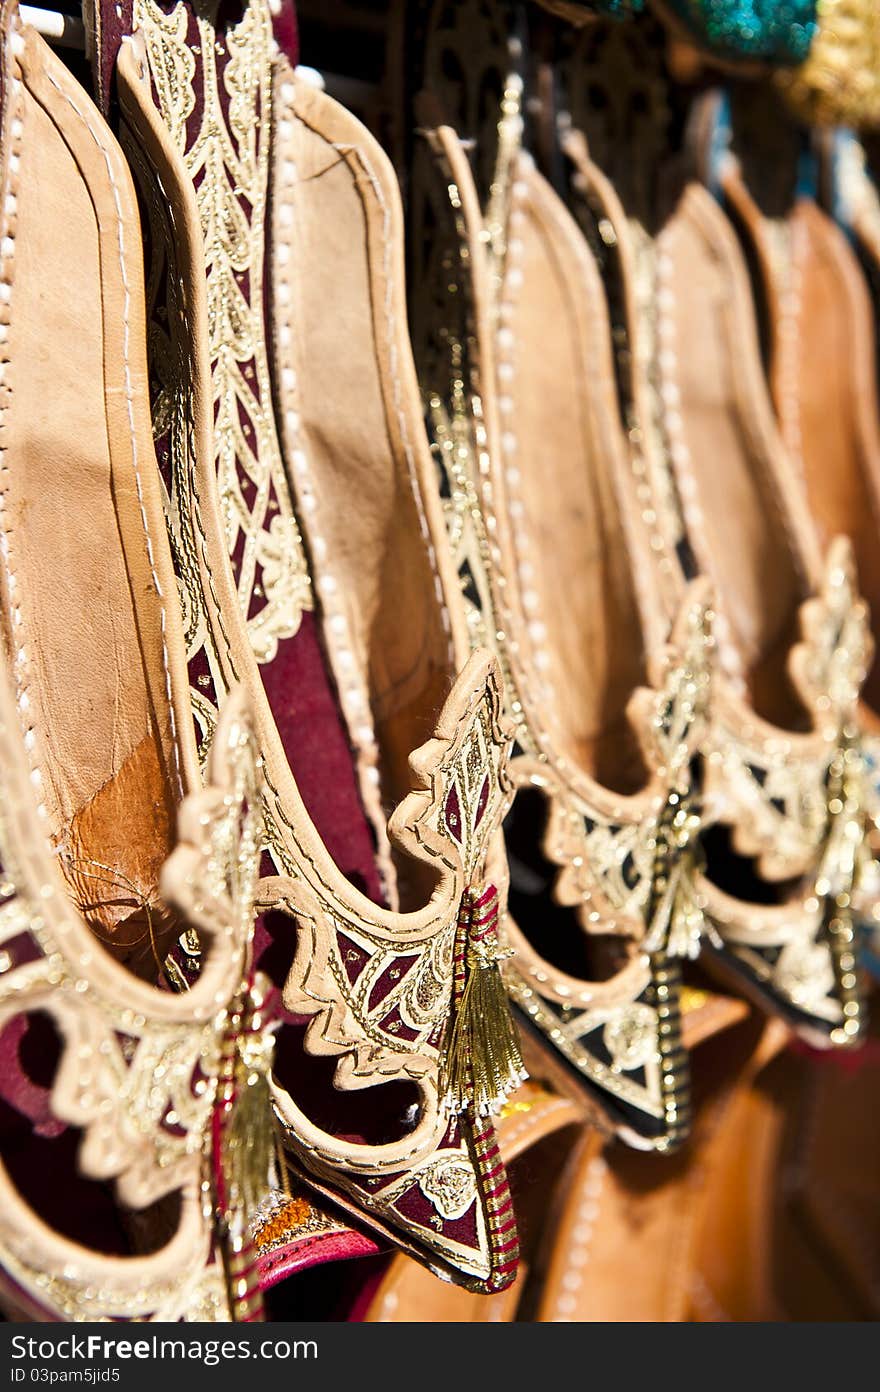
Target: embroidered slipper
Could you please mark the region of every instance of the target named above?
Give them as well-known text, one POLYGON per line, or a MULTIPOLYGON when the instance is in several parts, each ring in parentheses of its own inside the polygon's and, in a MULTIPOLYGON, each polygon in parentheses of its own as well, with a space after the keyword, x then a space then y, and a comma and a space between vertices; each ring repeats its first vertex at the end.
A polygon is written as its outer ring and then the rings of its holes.
MULTIPOLYGON (((869 287, 853 246, 816 201, 822 166, 807 133, 791 119, 774 88, 744 82, 731 91, 726 138, 714 142, 727 147, 718 160, 720 192, 743 244, 767 337, 766 366, 776 414, 790 464, 823 542, 843 533, 851 542, 860 588, 874 617, 880 607, 880 569, 875 541, 880 515, 880 414, 878 408, 874 314, 869 287), (764 114, 772 123, 773 139, 750 144, 764 114), (802 171, 809 160, 816 186, 815 197, 806 186, 802 171)), ((872 626, 874 653, 860 703, 865 803, 873 822, 871 843, 876 863, 880 784, 877 775, 880 687, 875 618, 872 626)), ((865 925, 876 930, 880 889, 876 864, 863 874, 858 899, 865 925)))
POLYGON ((0 1131, 0 1301, 10 1319, 254 1319, 261 1313, 247 1228, 248 1209, 267 1181, 272 1129, 266 1123, 272 1042, 250 961, 259 841, 259 795, 253 727, 239 691, 225 703, 201 787, 189 717, 182 635, 150 433, 141 247, 133 188, 119 148, 88 96, 10 2, 0 16, 2 197, 0 347, 0 526, 2 533, 0 684, 0 860, 4 869, 0 908, 0 1131), (179 933, 201 935, 204 968, 193 988, 176 993, 166 953, 179 933))
POLYGON ((516 740, 511 770, 518 795, 506 827, 512 877, 510 940, 517 953, 505 969, 509 990, 530 1027, 549 1041, 628 1143, 644 1148, 670 1149, 685 1137, 688 1123, 687 1062, 678 1037, 679 957, 694 952, 702 917, 689 885, 697 846, 699 791, 691 779, 691 758, 703 736, 710 683, 707 591, 698 587, 685 601, 669 646, 666 620, 650 593, 651 561, 639 552, 630 524, 631 491, 613 381, 607 318, 592 256, 566 210, 519 147, 521 84, 510 62, 508 6, 451 7, 406 7, 413 51, 424 56, 421 136, 412 145, 409 179, 414 338, 451 546, 475 644, 492 644, 502 665, 516 740), (438 115, 455 104, 469 147, 438 115), (549 342, 542 325, 548 314, 555 327, 549 342))
MULTIPOLYGON (((775 92, 758 84, 743 84, 731 94, 729 152, 719 167, 720 188, 755 273, 754 294, 764 310, 769 352, 768 370, 773 400, 787 454, 824 542, 842 533, 851 539, 861 589, 875 615, 880 607, 880 567, 875 540, 880 514, 880 420, 878 416, 873 315, 868 289, 854 253, 842 232, 808 193, 797 191, 798 171, 806 139, 788 117, 775 92), (751 144, 763 116, 773 121, 774 139, 751 144)), ((874 712, 880 707, 880 670, 875 659, 863 693, 874 712)))
POLYGON ((525 1084, 499 1123, 499 1137, 516 1197, 523 1248, 519 1279, 514 1287, 498 1296, 484 1297, 441 1287, 405 1256, 397 1258, 380 1281, 362 1318, 370 1322, 500 1322, 687 1319, 693 1261, 688 1259, 701 1233, 702 1193, 709 1142, 727 1109, 727 1083, 740 1065, 743 1050, 737 1043, 749 1007, 740 999, 720 996, 707 990, 685 987, 682 994, 683 1034, 705 1093, 718 1092, 718 1105, 705 1094, 697 1109, 697 1132, 676 1157, 636 1154, 596 1127, 572 1129, 558 1098, 532 1082, 525 1084), (703 1056, 720 1034, 718 1049, 728 1061, 721 1066, 704 1067, 703 1056), (539 1147, 536 1142, 552 1125, 556 1130, 539 1147))
POLYGON ((877 1084, 878 1053, 872 1036, 857 1058, 785 1047, 789 1035, 779 1021, 731 1021, 714 1042, 695 1040, 685 1011, 685 1037, 691 1045, 696 1115, 691 1142, 678 1156, 663 1159, 633 1155, 616 1146, 599 1147, 588 1135, 562 1178, 547 1223, 549 1257, 532 1318, 552 1322, 759 1322, 819 1319, 832 1310, 841 1321, 871 1319, 876 1311, 877 1242, 876 1166, 880 1134, 876 1110, 867 1100, 877 1084))
POLYGON ((708 865, 698 884, 714 934, 703 939, 707 961, 790 1021, 815 1044, 847 1044, 857 1039, 864 1024, 851 897, 867 854, 857 698, 871 654, 864 603, 856 596, 849 546, 838 539, 823 557, 779 438, 763 377, 747 273, 734 233, 712 196, 689 173, 686 94, 672 85, 664 61, 665 38, 647 22, 618 27, 596 24, 575 37, 561 35, 565 148, 571 166, 567 197, 603 259, 634 470, 648 492, 640 516, 657 560, 656 582, 672 614, 689 576, 709 576, 717 592, 716 632, 720 673, 713 696, 713 729, 705 749, 707 805, 718 822, 704 838, 708 865), (587 91, 607 93, 606 102, 581 100, 587 91))
POLYGON ((447 1276, 492 1291, 514 1280, 517 1246, 510 1198, 489 1115, 521 1078, 521 1060, 498 973, 507 875, 498 830, 509 800, 508 745, 496 663, 468 651, 452 573, 437 545, 441 525, 426 483, 430 469, 406 331, 398 192, 388 163, 362 125, 292 71, 288 8, 273 21, 267 0, 254 0, 218 18, 180 3, 168 13, 149 0, 139 0, 118 19, 113 6, 95 18, 96 63, 108 101, 113 68, 125 147, 142 192, 148 234, 154 428, 166 492, 166 512, 186 620, 192 704, 203 749, 210 743, 217 700, 238 680, 253 703, 264 777, 265 872, 259 887, 258 961, 284 995, 272 1086, 274 1109, 287 1159, 310 1185, 447 1276))
POLYGON ((517 1281, 503 1292, 485 1296, 440 1284, 403 1253, 395 1257, 352 1317, 366 1322, 495 1323, 516 1321, 526 1282, 545 1228, 547 1191, 552 1188, 584 1130, 584 1112, 575 1095, 563 1095, 546 1079, 537 1080, 542 1069, 542 1057, 534 1052, 527 1057, 532 1075, 509 1101, 498 1118, 499 1143, 515 1198, 522 1250, 517 1281))

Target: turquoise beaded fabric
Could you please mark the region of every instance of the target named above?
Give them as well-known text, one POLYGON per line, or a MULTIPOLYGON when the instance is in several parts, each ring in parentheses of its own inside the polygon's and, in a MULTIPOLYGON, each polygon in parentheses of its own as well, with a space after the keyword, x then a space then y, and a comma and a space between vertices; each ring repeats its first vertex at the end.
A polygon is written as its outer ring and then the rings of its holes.
POLYGON ((758 60, 780 66, 792 66, 805 61, 816 29, 817 0, 666 0, 666 4, 686 24, 698 45, 720 57, 731 60, 758 60))
POLYGON ((553 0, 538 0, 547 7, 577 20, 579 10, 585 17, 592 15, 621 19, 644 13, 648 0, 560 0, 556 5, 553 0))

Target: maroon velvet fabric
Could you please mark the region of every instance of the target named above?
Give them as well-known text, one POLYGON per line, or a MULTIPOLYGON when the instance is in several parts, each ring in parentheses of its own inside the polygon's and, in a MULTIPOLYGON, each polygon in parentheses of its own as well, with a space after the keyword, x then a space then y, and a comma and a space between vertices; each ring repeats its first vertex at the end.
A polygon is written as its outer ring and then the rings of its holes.
POLYGON ((382 887, 376 867, 374 839, 362 808, 351 751, 322 650, 315 614, 306 612, 295 637, 281 642, 275 660, 260 668, 266 693, 303 800, 328 850, 339 869, 376 903, 383 903, 382 887))
POLYGON ((26 1203, 50 1226, 76 1242, 107 1254, 124 1255, 131 1249, 111 1184, 86 1179, 78 1172, 77 1157, 82 1135, 52 1115, 49 1096, 61 1057, 62 1042, 53 1022, 46 1013, 37 1012, 14 1017, 0 1029, 0 1156, 8 1177, 26 1203))
POLYGON ((282 0, 279 12, 273 19, 273 26, 276 39, 282 52, 288 59, 293 67, 297 65, 299 58, 299 40, 297 19, 293 0, 282 0))
MULTIPOLYGON (((109 114, 112 99, 113 77, 118 52, 123 38, 131 33, 133 5, 131 0, 96 0, 91 10, 94 18, 94 80, 97 101, 105 115, 109 114)), ((86 16, 91 11, 87 7, 86 16)))
POLYGON ((50 1091, 60 1055, 56 1031, 45 1014, 26 1014, 13 1017, 0 1031, 0 1102, 20 1117, 38 1135, 47 1139, 59 1136, 65 1129, 64 1123, 53 1116, 49 1104, 50 1091))

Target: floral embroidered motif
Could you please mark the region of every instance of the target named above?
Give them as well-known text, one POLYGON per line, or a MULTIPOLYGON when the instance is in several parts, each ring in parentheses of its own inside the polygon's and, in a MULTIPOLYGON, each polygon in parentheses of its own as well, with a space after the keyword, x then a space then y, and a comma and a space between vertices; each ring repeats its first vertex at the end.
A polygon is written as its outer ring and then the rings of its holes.
POLYGON ((268 3, 248 3, 239 22, 219 37, 213 13, 197 13, 193 22, 182 3, 166 14, 151 0, 135 0, 133 25, 143 33, 157 104, 194 185, 204 244, 209 349, 213 387, 215 459, 227 548, 235 569, 239 600, 258 662, 273 660, 280 641, 297 633, 302 611, 312 607, 311 582, 275 427, 262 296, 269 157, 271 138, 272 24, 268 3), (198 84, 201 106, 197 130, 191 129, 198 84), (200 61, 196 67, 193 46, 198 46, 200 61))
POLYGON ((419 1187, 443 1218, 453 1221, 463 1216, 476 1198, 476 1185, 472 1168, 454 1160, 442 1160, 419 1176, 419 1187))
MULTIPOLYGON (((384 1076, 398 1070, 414 1078, 428 1074, 438 1053, 438 1029, 449 1014, 457 915, 436 916, 421 934, 392 945, 381 930, 373 931, 364 915, 356 916, 340 901, 307 907, 306 899, 291 907, 304 927, 285 991, 287 1009, 319 1017, 325 1052, 340 1053, 339 1082, 352 1075, 362 1079, 379 1070, 384 1076), (333 932, 316 931, 316 914, 333 920, 333 932)), ((404 828, 408 839, 454 871, 461 892, 481 883, 487 859, 513 795, 507 766, 510 738, 501 710, 501 689, 496 666, 486 658, 470 660, 486 671, 463 705, 457 702, 457 723, 453 731, 437 737, 410 756, 422 789, 406 796, 390 822, 392 841, 404 828)), ((459 685, 473 669, 470 664, 459 685)))

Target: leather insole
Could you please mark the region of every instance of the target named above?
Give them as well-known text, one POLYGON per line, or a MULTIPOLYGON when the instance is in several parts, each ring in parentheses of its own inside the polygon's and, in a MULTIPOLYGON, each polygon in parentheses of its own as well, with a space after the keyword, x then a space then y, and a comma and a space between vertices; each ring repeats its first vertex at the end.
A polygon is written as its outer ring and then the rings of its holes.
MULTIPOLYGON (((771 329, 771 383, 774 401, 793 464, 805 488, 811 512, 826 542, 836 535, 848 535, 853 541, 860 589, 876 619, 880 614, 880 436, 874 363, 876 351, 872 311, 867 286, 855 255, 841 232, 810 198, 798 198, 778 225, 787 249, 785 266, 776 270, 770 240, 774 230, 738 175, 729 176, 724 188, 737 215, 741 236, 750 240, 763 284, 758 287, 768 305, 771 329)), ((876 710, 880 704, 880 666, 875 662, 865 687, 866 699, 876 710)))
POLYGON ((786 677, 788 653, 798 633, 798 609, 807 592, 799 567, 799 550, 779 478, 781 445, 775 432, 761 375, 760 354, 745 268, 731 228, 706 189, 691 183, 658 239, 658 255, 668 258, 667 299, 662 306, 674 326, 675 383, 680 397, 675 405, 687 451, 687 465, 679 464, 679 488, 691 498, 691 538, 702 569, 715 581, 719 599, 741 657, 757 713, 779 725, 798 728, 805 717, 786 677))
POLYGON ((499 396, 513 401, 510 417, 516 448, 507 465, 517 469, 521 508, 512 519, 530 568, 523 599, 547 632, 540 646, 548 661, 557 724, 569 755, 597 780, 619 791, 636 791, 645 775, 625 714, 628 698, 645 677, 641 624, 632 582, 632 560, 624 533, 611 453, 618 445, 608 436, 619 427, 611 364, 610 329, 596 266, 579 228, 544 178, 524 161, 517 176, 526 190, 514 210, 508 255, 518 283, 506 303, 502 330, 511 329, 510 350, 499 349, 499 396))
MULTIPOLYGON (((421 409, 409 366, 403 293, 401 229, 392 172, 384 155, 363 127, 337 104, 298 82, 286 156, 294 158, 298 176, 293 191, 292 273, 293 297, 290 319, 298 349, 295 361, 301 407, 301 429, 315 505, 301 514, 318 596, 322 594, 324 556, 333 578, 334 603, 343 604, 353 650, 348 654, 366 683, 379 750, 383 805, 390 811, 411 786, 408 756, 429 736, 450 683, 449 639, 442 627, 435 556, 420 510, 421 409)), ((344 680, 337 654, 337 678, 344 680)))
POLYGON ((182 790, 170 726, 167 663, 156 556, 165 536, 153 510, 156 467, 149 427, 139 226, 130 181, 117 148, 84 93, 31 31, 26 31, 19 171, 9 180, 17 201, 8 344, 3 523, 6 544, 5 623, 37 786, 75 898, 103 940, 152 975, 160 948, 149 940, 170 933, 154 905, 159 868, 168 852, 175 803, 182 790))

